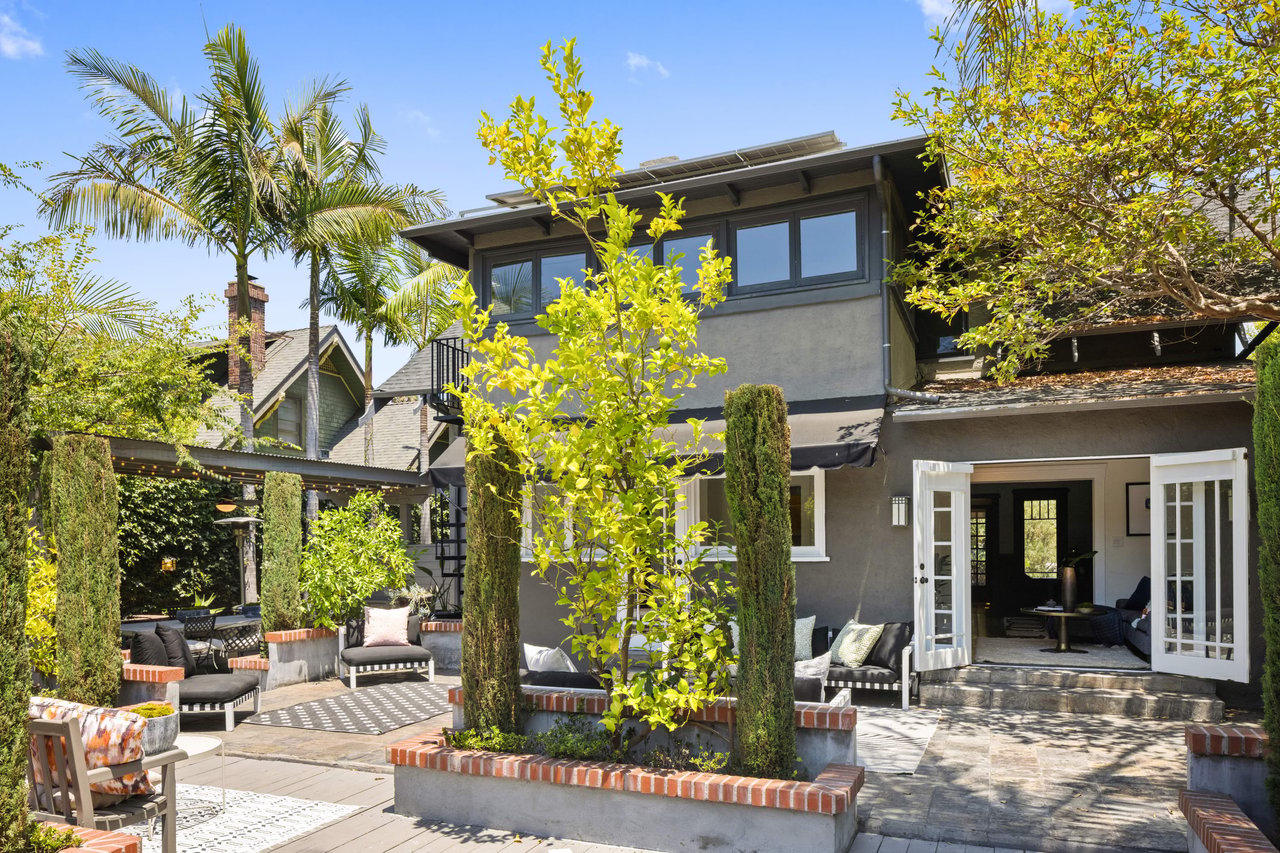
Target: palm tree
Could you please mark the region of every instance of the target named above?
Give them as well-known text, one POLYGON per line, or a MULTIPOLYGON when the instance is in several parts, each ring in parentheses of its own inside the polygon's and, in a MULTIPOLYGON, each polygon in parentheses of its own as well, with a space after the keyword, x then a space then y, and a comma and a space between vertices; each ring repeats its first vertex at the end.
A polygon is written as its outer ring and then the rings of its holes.
POLYGON ((365 464, 371 461, 373 434, 371 410, 373 396, 373 339, 380 332, 387 344, 428 342, 427 334, 436 335, 453 321, 448 301, 443 294, 454 278, 455 268, 427 260, 416 248, 388 243, 381 245, 363 244, 341 246, 336 253, 321 291, 319 306, 324 312, 356 327, 357 338, 364 343, 363 383, 366 416, 364 450, 365 464))
MULTIPOLYGON (((278 213, 282 206, 282 165, 258 65, 249 52, 243 30, 229 25, 209 40, 204 49, 210 72, 209 87, 191 104, 184 96, 177 102, 146 72, 91 50, 69 52, 68 65, 98 109, 115 127, 114 137, 93 146, 88 154, 76 158, 75 168, 58 174, 41 210, 54 227, 81 221, 95 222, 111 236, 142 240, 174 238, 228 253, 235 263, 239 316, 243 322, 250 316, 248 259, 259 253, 265 256, 280 245, 278 213)), ((239 359, 240 426, 245 448, 253 450, 253 373, 243 358, 243 351, 230 356, 239 359)), ((345 88, 342 83, 317 85, 299 112, 307 112, 336 98, 345 88)), ((247 538, 246 597, 257 600, 252 540, 247 538)), ((247 485, 244 497, 253 498, 253 488, 247 485)))
MULTIPOLYGON (((386 149, 384 142, 373 130, 366 106, 357 110, 358 136, 350 138, 328 102, 306 114, 290 108, 281 124, 279 144, 289 164, 286 174, 284 216, 287 238, 297 264, 309 264, 309 328, 305 451, 308 458, 319 459, 319 328, 321 274, 332 266, 332 246, 335 242, 384 244, 396 228, 404 227, 425 217, 446 212, 439 191, 421 191, 412 186, 382 186, 375 157, 386 149)), ((316 492, 307 492, 307 517, 314 519, 319 508, 316 492)))
POLYGON ((966 87, 979 85, 991 79, 998 79, 1016 55, 1025 38, 1038 27, 1038 0, 957 0, 942 29, 946 42, 960 42, 965 49, 956 56, 959 83, 966 87))

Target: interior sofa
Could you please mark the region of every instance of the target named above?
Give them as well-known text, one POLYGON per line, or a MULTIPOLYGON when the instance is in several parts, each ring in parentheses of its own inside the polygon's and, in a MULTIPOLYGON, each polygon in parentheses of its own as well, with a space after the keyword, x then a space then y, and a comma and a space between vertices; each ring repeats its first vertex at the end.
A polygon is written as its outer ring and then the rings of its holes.
POLYGON ((918 674, 911 671, 910 660, 912 649, 913 624, 904 622, 891 622, 885 624, 883 632, 864 663, 858 667, 850 667, 834 664, 830 667, 825 684, 828 695, 843 689, 861 689, 901 691, 902 709, 909 709, 911 691, 918 690, 918 674))
POLYGON ((1148 608, 1150 601, 1150 578, 1143 577, 1129 598, 1117 600, 1116 608, 1121 624, 1121 630, 1124 642, 1148 660, 1151 653, 1151 627, 1149 614, 1144 615, 1143 611, 1148 608))

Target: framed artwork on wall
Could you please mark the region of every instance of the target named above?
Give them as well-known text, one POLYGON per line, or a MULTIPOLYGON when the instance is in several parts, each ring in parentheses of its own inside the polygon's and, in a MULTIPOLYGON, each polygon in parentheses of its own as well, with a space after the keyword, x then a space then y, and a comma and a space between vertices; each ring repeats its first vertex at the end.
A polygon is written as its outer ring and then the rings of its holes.
POLYGON ((1151 508, 1150 483, 1146 482, 1126 483, 1126 510, 1127 536, 1150 536, 1151 526, 1150 518, 1151 508))

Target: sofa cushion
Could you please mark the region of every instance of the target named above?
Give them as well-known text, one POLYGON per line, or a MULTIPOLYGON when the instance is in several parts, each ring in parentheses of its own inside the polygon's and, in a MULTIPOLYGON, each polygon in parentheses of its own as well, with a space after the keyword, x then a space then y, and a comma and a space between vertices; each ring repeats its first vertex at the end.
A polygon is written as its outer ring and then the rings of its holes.
POLYGON ((794 673, 797 678, 804 677, 813 677, 825 679, 831 664, 831 653, 827 652, 810 660, 796 661, 794 665, 794 673))
POLYGON ((842 628, 832 645, 832 660, 834 664, 857 667, 863 664, 883 632, 884 625, 865 625, 850 619, 842 628))
POLYGON ((179 682, 179 703, 183 705, 227 703, 240 698, 259 686, 259 676, 255 673, 231 673, 229 674, 205 674, 189 677, 179 682))
POLYGON ((406 645, 407 646, 350 647, 343 649, 340 655, 343 662, 352 666, 361 666, 384 663, 426 664, 432 660, 430 652, 420 646, 406 645))
POLYGON ((521 683, 526 685, 570 689, 588 689, 599 690, 603 688, 598 679, 591 673, 555 671, 541 671, 533 670, 524 672, 521 677, 521 683))
POLYGON ((149 666, 170 666, 167 650, 164 643, 157 634, 150 632, 142 632, 132 635, 129 645, 130 657, 130 663, 149 666))
POLYGON ((389 609, 366 607, 364 611, 365 625, 363 646, 368 648, 379 647, 394 647, 409 646, 409 642, 407 633, 409 613, 409 606, 389 609))
POLYGON ((812 659, 815 655, 812 649, 812 636, 816 621, 816 615, 797 619, 795 623, 794 660, 799 661, 812 659))
POLYGON ((185 636, 180 632, 163 625, 158 625, 155 632, 164 645, 169 666, 183 667, 185 678, 189 679, 196 674, 196 665, 194 657, 186 642, 185 636))
POLYGON ((1150 577, 1142 577, 1133 592, 1127 601, 1121 604, 1119 609, 1141 611, 1149 605, 1151 596, 1150 589, 1150 577))
POLYGON ((545 671, 576 672, 577 670, 569 656, 562 649, 555 647, 543 647, 525 643, 523 649, 527 669, 531 671, 545 671))
POLYGON ((795 676, 794 681, 794 702, 823 702, 824 683, 822 679, 817 677, 795 676))
POLYGON ((868 665, 887 668, 897 672, 901 669, 901 653, 911 641, 913 634, 912 623, 894 622, 885 624, 883 632, 863 663, 868 665))
POLYGON ((364 627, 365 623, 363 618, 351 618, 346 621, 344 628, 344 647, 349 648, 362 646, 364 641, 364 627))
POLYGON ((814 657, 824 654, 830 650, 832 637, 828 626, 824 625, 814 627, 811 637, 811 652, 814 657))
POLYGON ((888 668, 873 666, 850 667, 834 665, 829 668, 827 679, 828 683, 851 683, 894 684, 900 680, 897 672, 888 668))

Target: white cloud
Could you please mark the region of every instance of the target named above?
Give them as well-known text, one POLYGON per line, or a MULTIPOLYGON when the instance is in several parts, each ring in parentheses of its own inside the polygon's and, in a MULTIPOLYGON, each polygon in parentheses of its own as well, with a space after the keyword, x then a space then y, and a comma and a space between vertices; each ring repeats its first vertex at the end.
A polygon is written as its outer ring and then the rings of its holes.
POLYGON ((420 126, 427 135, 432 138, 437 138, 441 135, 439 129, 435 127, 431 117, 420 109, 414 108, 401 110, 399 116, 403 121, 420 126))
POLYGON ((928 24, 932 26, 940 26, 944 24, 949 16, 956 10, 954 0, 916 0, 928 24))
POLYGON ((644 70, 651 70, 663 78, 668 78, 670 74, 663 64, 644 55, 632 52, 628 52, 626 62, 628 69, 633 72, 644 70))
POLYGON ((34 38, 15 20, 7 14, 0 13, 0 55, 8 59, 21 59, 28 56, 39 56, 43 54, 43 48, 39 39, 34 38))

